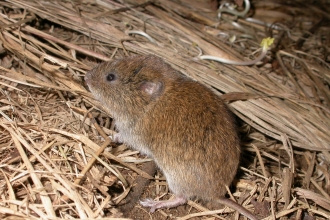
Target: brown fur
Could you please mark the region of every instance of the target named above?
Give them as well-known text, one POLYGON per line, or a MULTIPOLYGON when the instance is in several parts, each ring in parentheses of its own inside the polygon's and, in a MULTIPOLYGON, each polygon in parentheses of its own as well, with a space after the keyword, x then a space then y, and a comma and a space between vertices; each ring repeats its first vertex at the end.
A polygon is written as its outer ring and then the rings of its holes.
POLYGON ((197 198, 209 201, 218 201, 226 192, 225 185, 230 185, 235 175, 239 163, 240 153, 239 140, 233 117, 225 104, 221 99, 205 86, 182 75, 158 57, 149 55, 128 57, 111 62, 102 63, 86 74, 86 81, 90 89, 97 99, 104 104, 116 120, 116 125, 122 141, 133 148, 153 158, 166 177, 169 187, 174 194, 188 199, 197 198), (116 80, 109 82, 105 78, 110 72, 116 75, 116 80))

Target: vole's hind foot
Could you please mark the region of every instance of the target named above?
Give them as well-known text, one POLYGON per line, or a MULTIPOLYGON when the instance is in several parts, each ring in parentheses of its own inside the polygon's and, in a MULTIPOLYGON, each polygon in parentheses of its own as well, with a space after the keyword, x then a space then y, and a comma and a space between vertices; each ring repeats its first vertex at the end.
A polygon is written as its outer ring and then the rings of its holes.
POLYGON ((185 204, 187 201, 185 198, 181 197, 176 197, 175 199, 162 201, 155 201, 151 199, 146 199, 142 201, 140 201, 140 204, 145 207, 151 207, 150 212, 153 213, 156 209, 163 208, 170 208, 177 207, 177 206, 185 204))

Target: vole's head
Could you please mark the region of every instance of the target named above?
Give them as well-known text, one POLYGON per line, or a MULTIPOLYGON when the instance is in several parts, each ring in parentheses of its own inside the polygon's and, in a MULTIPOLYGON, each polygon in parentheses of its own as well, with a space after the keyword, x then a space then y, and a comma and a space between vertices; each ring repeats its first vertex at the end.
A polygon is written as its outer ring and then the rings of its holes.
POLYGON ((158 57, 149 55, 150 56, 134 56, 107 62, 104 62, 100 64, 86 74, 85 80, 90 90, 95 97, 109 109, 114 116, 129 116, 129 114, 137 114, 145 112, 149 105, 157 101, 165 91, 168 83, 168 74, 175 76, 172 68, 158 57))

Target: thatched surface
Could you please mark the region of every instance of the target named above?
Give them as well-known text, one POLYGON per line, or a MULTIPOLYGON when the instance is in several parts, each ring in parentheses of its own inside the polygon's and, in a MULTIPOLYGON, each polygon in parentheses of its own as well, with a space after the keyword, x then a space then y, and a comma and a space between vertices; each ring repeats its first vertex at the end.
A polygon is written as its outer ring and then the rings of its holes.
MULTIPOLYGON (((241 18, 235 21, 245 29, 235 27, 230 21, 234 17, 224 12, 220 21, 210 1, 197 1, 193 4, 188 1, 171 1, 159 0, 152 4, 141 1, 126 1, 122 3, 110 1, 53 1, 9 0, 0 2, 1 53, 0 82, 1 93, 0 102, 0 130, 0 168, 0 218, 15 216, 25 219, 86 218, 122 217, 118 205, 126 196, 136 175, 153 178, 140 168, 140 164, 150 160, 123 146, 110 146, 108 135, 112 134, 111 120, 105 115, 102 104, 95 101, 84 86, 83 75, 100 61, 136 54, 154 54, 162 57, 176 69, 208 86, 230 103, 231 110, 242 120, 242 133, 246 142, 243 148, 248 159, 244 160, 233 196, 261 218, 270 219, 283 216, 295 219, 314 216, 318 219, 330 219, 330 153, 330 95, 329 90, 330 78, 329 49, 330 45, 329 6, 321 1, 316 5, 309 5, 303 1, 292 5, 286 5, 282 2, 252 2, 253 8, 247 16, 272 24, 277 24, 278 30, 251 23, 241 18), (199 59, 199 54, 212 55, 234 60, 248 60, 254 58, 262 38, 270 36, 275 37, 275 43, 262 63, 252 67, 229 65, 199 59), (154 40, 150 40, 133 31, 144 31, 154 40), (231 36, 236 36, 236 41, 230 41, 231 36), (140 7, 130 7, 141 3, 140 7)), ((193 202, 188 203, 193 209, 174 211, 163 210, 154 214, 157 220, 170 215, 178 217, 206 209, 193 202)), ((166 192, 162 181, 155 184, 157 193, 151 192, 153 198, 166 192)), ((135 216, 146 212, 135 208, 135 216)))

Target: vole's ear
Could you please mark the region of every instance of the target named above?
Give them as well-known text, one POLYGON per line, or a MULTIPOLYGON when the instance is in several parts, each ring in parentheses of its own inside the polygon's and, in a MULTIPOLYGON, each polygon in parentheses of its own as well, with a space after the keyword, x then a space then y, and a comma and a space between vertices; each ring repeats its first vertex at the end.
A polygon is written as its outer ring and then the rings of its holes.
POLYGON ((140 87, 141 91, 142 91, 148 95, 154 98, 160 96, 162 94, 164 87, 163 83, 161 82, 156 82, 146 81, 142 83, 140 87))

